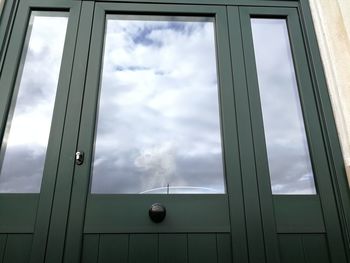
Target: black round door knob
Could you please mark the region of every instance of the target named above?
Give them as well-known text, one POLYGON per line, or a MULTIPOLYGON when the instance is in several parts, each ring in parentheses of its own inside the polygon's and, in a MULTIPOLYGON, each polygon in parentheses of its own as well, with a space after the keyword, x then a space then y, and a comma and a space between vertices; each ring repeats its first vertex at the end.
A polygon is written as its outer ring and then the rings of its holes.
POLYGON ((152 205, 149 210, 149 215, 152 221, 156 223, 159 223, 163 221, 166 215, 166 209, 162 204, 156 203, 152 205))

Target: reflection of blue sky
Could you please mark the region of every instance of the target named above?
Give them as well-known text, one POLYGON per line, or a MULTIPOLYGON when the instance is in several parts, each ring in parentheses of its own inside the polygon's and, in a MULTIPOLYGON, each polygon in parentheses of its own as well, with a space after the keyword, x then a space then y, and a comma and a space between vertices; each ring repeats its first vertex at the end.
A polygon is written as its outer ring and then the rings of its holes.
POLYGON ((270 174, 273 194, 315 194, 315 189, 313 175, 309 154, 299 97, 290 47, 288 33, 286 23, 284 19, 252 19, 252 27, 255 53, 257 66, 260 94, 262 106, 270 174))
POLYGON ((2 147, 2 151, 6 150, 1 169, 0 184, 0 192, 27 193, 39 192, 40 188, 51 121, 63 48, 68 17, 59 17, 45 16, 44 12, 33 12, 30 22, 31 30, 29 43, 24 49, 28 52, 24 52, 25 56, 22 74, 20 74, 19 89, 14 114, 2 147))
POLYGON ((143 19, 131 20, 109 17, 107 24, 98 123, 92 186, 92 193, 137 193, 156 188, 170 186, 170 193, 189 192, 195 193, 204 192, 224 193, 223 172, 222 165, 215 50, 214 25, 209 21, 160 21, 143 19))

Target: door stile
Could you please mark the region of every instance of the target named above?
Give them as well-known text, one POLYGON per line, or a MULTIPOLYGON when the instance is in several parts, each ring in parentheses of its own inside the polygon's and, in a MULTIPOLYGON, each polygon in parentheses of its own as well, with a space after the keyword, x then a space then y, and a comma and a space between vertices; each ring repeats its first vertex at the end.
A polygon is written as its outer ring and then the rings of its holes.
POLYGON ((18 0, 14 1, 5 1, 3 0, 1 4, 0 19, 0 74, 1 75, 2 70, 6 51, 8 47, 8 43, 12 28, 13 27, 15 14, 17 10, 19 1, 18 0))
POLYGON ((62 62, 60 74, 62 76, 69 76, 64 78, 60 77, 60 81, 58 87, 58 91, 62 90, 62 92, 58 92, 56 96, 56 103, 54 111, 60 113, 53 117, 50 138, 53 142, 48 148, 48 153, 55 153, 50 155, 46 159, 44 171, 53 167, 56 167, 56 171, 55 178, 47 176, 43 177, 41 194, 40 194, 35 231, 32 247, 32 252, 30 262, 44 262, 46 244, 48 239, 49 230, 54 198, 54 193, 56 190, 56 183, 59 176, 58 172, 61 153, 62 144, 66 114, 66 106, 68 99, 68 95, 70 92, 71 75, 75 50, 76 35, 78 30, 78 23, 81 5, 81 2, 69 1, 62 2, 49 4, 43 7, 43 5, 39 3, 37 4, 38 8, 43 8, 53 10, 65 10, 65 9, 69 10, 68 27, 66 35, 65 50, 62 58, 62 62))
POLYGON ((256 118, 256 115, 252 114, 258 110, 259 110, 260 104, 255 103, 261 101, 253 94, 250 87, 258 80, 250 75, 250 71, 255 69, 255 64, 252 64, 255 60, 254 54, 246 50, 253 50, 253 44, 251 36, 250 18, 249 7, 240 7, 241 28, 242 32, 242 38, 244 49, 243 53, 244 53, 245 66, 246 70, 244 74, 247 78, 247 95, 246 93, 249 109, 249 118, 251 122, 251 130, 253 149, 253 154, 256 166, 256 179, 258 190, 257 189, 260 205, 260 209, 266 255, 266 262, 280 262, 279 248, 278 245, 275 217, 273 207, 273 201, 271 193, 271 187, 269 177, 260 176, 261 174, 268 173, 267 158, 258 154, 256 149, 260 149, 260 147, 265 147, 264 141, 256 140, 257 135, 263 127, 259 125, 261 120, 256 118))
MULTIPOLYGON (((238 117, 237 112, 237 105, 235 99, 235 90, 241 83, 238 75, 232 78, 233 66, 233 59, 238 65, 241 61, 235 58, 236 52, 241 46, 239 31, 230 31, 229 25, 230 23, 230 12, 235 12, 238 14, 238 7, 228 7, 230 11, 226 8, 225 12, 216 17, 217 27, 216 25, 217 35, 217 39, 221 39, 217 43, 218 60, 221 61, 218 71, 220 84, 222 88, 220 93, 221 101, 221 115, 223 139, 225 143, 224 152, 226 167, 226 182, 227 192, 229 199, 229 206, 231 230, 231 234, 232 258, 233 262, 248 262, 248 256, 247 237, 245 215, 244 200, 242 186, 242 170, 239 158, 240 154, 239 147, 237 121, 238 117), (230 45, 231 37, 235 38, 235 52, 230 45)), ((235 15, 235 25, 239 25, 239 17, 235 15)))
MULTIPOLYGON (((330 250, 331 258, 334 262, 347 262, 347 257, 345 253, 344 241, 342 238, 342 233, 339 215, 335 198, 336 194, 333 187, 332 178, 330 172, 329 160, 327 158, 321 126, 321 121, 318 117, 318 113, 315 96, 314 89, 306 89, 305 94, 301 93, 301 100, 303 105, 310 105, 304 114, 305 116, 306 130, 314 136, 309 138, 310 142, 310 152, 313 158, 315 172, 318 176, 318 190, 323 212, 325 226, 327 233, 328 245, 330 250)), ((301 27, 297 12, 293 12, 288 20, 288 24, 290 31, 292 48, 294 49, 295 55, 296 72, 300 77, 300 83, 313 87, 308 66, 307 57, 303 41, 299 41, 298 36, 302 36, 301 27)))
POLYGON ((254 145, 252 132, 252 123, 250 115, 249 100, 247 89, 249 80, 246 79, 245 64, 246 55, 243 48, 246 43, 243 32, 245 25, 238 7, 228 7, 228 11, 230 34, 230 41, 232 56, 233 77, 235 82, 235 99, 237 110, 237 122, 239 142, 240 161, 241 163, 242 185, 244 197, 244 203, 248 245, 249 262, 265 262, 265 248, 263 227, 263 223, 261 217, 261 211, 260 194, 257 181, 256 166, 254 151, 254 145))
POLYGON ((45 262, 62 262, 65 244, 67 229, 67 220, 70 206, 71 192, 73 181, 73 175, 75 167, 75 157, 81 110, 80 112, 84 90, 87 62, 89 50, 90 34, 91 31, 94 2, 82 2, 81 13, 79 23, 79 29, 76 40, 76 51, 74 57, 73 71, 72 72, 71 88, 67 105, 67 111, 61 151, 61 156, 58 171, 58 178, 56 184, 56 189, 54 199, 46 254, 45 258, 45 262))
POLYGON ((333 115, 333 111, 325 77, 321 57, 318 46, 315 30, 313 24, 311 12, 308 0, 301 0, 300 3, 299 15, 302 21, 301 25, 303 30, 308 60, 311 66, 311 78, 316 96, 316 101, 321 122, 321 128, 324 134, 324 138, 326 146, 326 151, 330 166, 330 173, 331 173, 336 200, 339 207, 338 211, 340 216, 342 232, 347 243, 347 250, 348 258, 350 258, 350 195, 346 173, 344 167, 344 163, 335 120, 333 115))

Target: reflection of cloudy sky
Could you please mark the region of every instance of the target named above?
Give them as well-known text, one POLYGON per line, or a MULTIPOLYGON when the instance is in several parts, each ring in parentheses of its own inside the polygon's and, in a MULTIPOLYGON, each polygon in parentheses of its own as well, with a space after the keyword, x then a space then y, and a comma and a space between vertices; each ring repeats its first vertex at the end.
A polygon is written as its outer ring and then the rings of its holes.
MULTIPOLYGON (((153 19, 130 20, 119 17, 110 17, 107 21, 101 91, 92 185, 92 193, 138 193, 156 188, 170 186, 170 192, 207 192, 224 193, 218 101, 214 29, 213 23, 209 21, 164 21, 153 19), (180 189, 175 187, 187 187, 180 189)), ((163 189, 157 192, 167 192, 163 189)))
POLYGON ((7 136, 5 135, 2 153, 6 149, 2 163, 0 181, 0 192, 13 192, 22 193, 40 192, 40 187, 53 109, 64 42, 67 23, 67 17, 56 17, 44 16, 44 13, 33 12, 30 22, 31 30, 29 43, 26 49, 24 66, 19 87, 15 110, 13 116, 11 125, 7 136))
POLYGON ((300 104, 291 52, 285 19, 252 19, 252 27, 259 83, 260 94, 262 106, 269 165, 272 188, 273 194, 315 194, 315 189, 311 165, 300 104))

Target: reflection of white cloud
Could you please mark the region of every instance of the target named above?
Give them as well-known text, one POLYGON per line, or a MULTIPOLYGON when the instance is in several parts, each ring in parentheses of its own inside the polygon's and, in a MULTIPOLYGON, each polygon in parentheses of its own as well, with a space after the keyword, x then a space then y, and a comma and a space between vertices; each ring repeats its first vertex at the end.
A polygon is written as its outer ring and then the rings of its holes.
POLYGON ((169 180, 175 175, 176 167, 175 158, 176 154, 176 150, 173 144, 169 143, 166 143, 161 145, 146 149, 140 150, 140 154, 135 158, 134 165, 138 168, 143 172, 145 172, 145 176, 143 178, 143 184, 146 189, 151 189, 162 186, 165 186, 169 184, 169 180))
POLYGON ((213 22, 185 21, 169 22, 165 21, 119 20, 111 16, 107 23, 98 123, 95 153, 95 158, 92 187, 92 192, 106 192, 111 191, 102 181, 107 179, 111 183, 118 182, 112 192, 125 192, 128 182, 120 182, 124 179, 133 182, 133 187, 126 191, 134 193, 141 192, 151 187, 162 186, 168 183, 172 186, 189 186, 214 187, 218 193, 224 192, 221 156, 221 146, 215 50, 214 27, 213 22), (115 153, 108 157, 113 164, 114 169, 99 160, 111 152, 115 153))
POLYGON ((288 31, 285 19, 252 19, 252 28, 257 69, 264 124, 264 130, 266 139, 268 158, 272 189, 273 194, 315 194, 315 188, 305 130, 303 117, 301 109, 291 50, 289 42, 288 31))
POLYGON ((2 166, 0 180, 0 192, 39 192, 50 129, 62 55, 66 29, 68 20, 68 17, 50 16, 44 16, 44 13, 33 12, 30 23, 32 28, 29 41, 25 55, 23 70, 17 75, 20 79, 16 104, 9 132, 4 141, 6 151, 2 166))

